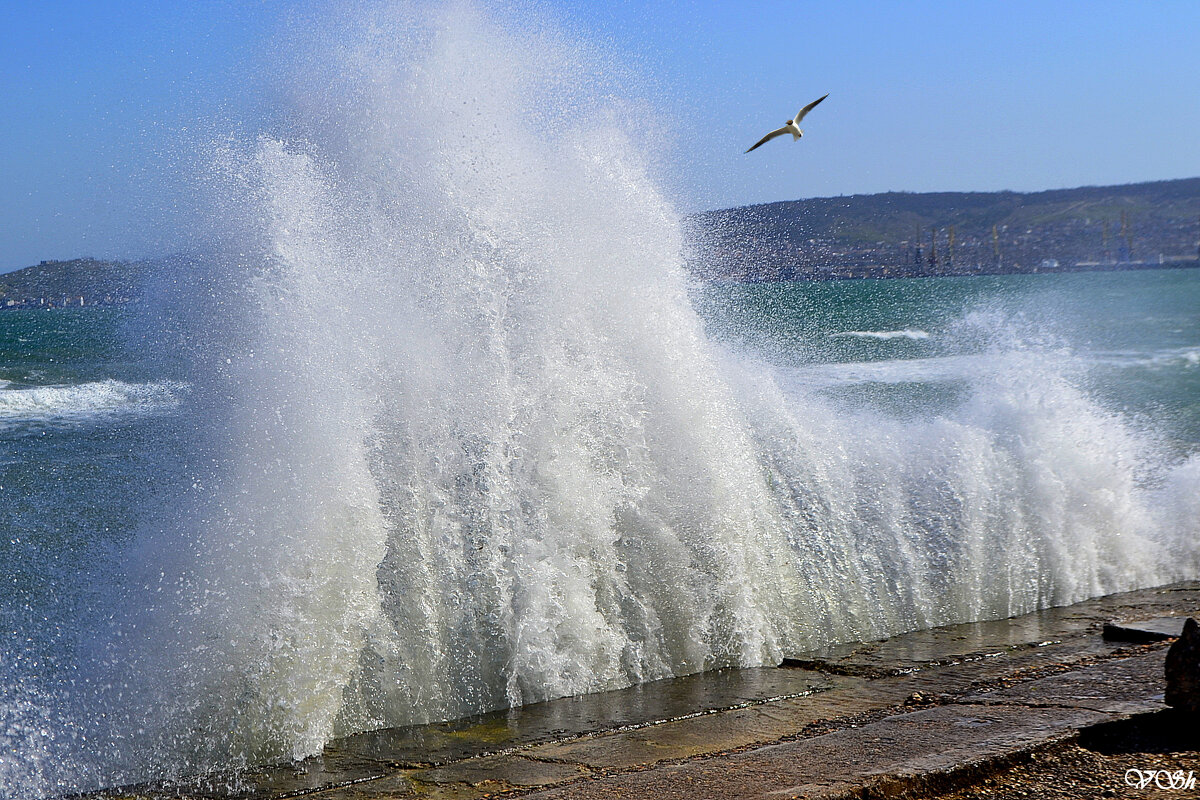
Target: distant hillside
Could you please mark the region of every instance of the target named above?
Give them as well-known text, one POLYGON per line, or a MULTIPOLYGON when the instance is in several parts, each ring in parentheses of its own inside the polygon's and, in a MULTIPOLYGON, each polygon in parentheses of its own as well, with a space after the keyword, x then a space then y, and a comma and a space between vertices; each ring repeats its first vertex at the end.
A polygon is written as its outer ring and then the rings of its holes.
POLYGON ((693 218, 694 269, 705 277, 750 280, 1035 271, 1192 264, 1200 252, 1200 178, 1159 182, 1026 193, 889 193, 788 201, 708 212, 693 218))
POLYGON ((49 307, 120 304, 138 299, 146 266, 140 262, 105 261, 88 258, 66 261, 44 261, 36 265, 0 275, 0 308, 49 307))
MULTIPOLYGON (((691 270, 708 279, 754 281, 1121 269, 1167 266, 1200 266, 1200 178, 1027 193, 889 193, 788 201, 707 212, 688 219, 691 270)), ((0 308, 120 304, 140 299, 141 289, 152 270, 165 268, 166 262, 122 262, 87 259, 48 261, 0 276, 0 308)))

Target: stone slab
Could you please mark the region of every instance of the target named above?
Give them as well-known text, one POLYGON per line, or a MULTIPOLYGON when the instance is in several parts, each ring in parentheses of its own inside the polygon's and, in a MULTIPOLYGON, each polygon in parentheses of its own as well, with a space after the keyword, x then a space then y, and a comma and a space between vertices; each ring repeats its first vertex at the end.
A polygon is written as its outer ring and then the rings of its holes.
POLYGON ((1103 627, 1103 639, 1110 641, 1144 643, 1179 638, 1187 616, 1170 616, 1136 620, 1121 620, 1106 622, 1103 627))
POLYGON ((861 689, 848 692, 834 690, 811 698, 783 701, 669 722, 657 725, 538 746, 522 752, 535 758, 578 764, 594 770, 629 769, 768 743, 794 734, 809 723, 855 714, 889 705, 888 701, 861 689))
POLYGON ((1119 714, 1138 714, 1163 710, 1165 648, 1142 655, 1108 661, 968 698, 970 702, 986 703, 1021 704, 1032 708, 1055 707, 1084 709, 1119 714))
POLYGON ((330 787, 343 786, 384 777, 392 771, 386 765, 358 758, 354 754, 327 751, 321 755, 290 764, 272 765, 234 772, 209 774, 160 783, 153 786, 125 790, 131 796, 186 798, 198 800, 266 800, 270 798, 293 797, 330 787))
POLYGON ((1073 735, 1078 728, 1112 719, 1109 715, 1091 710, 1047 708, 1034 715, 1019 706, 948 706, 898 715, 856 728, 714 758, 699 759, 654 769, 614 775, 529 794, 538 800, 592 800, 642 797, 663 800, 749 800, 761 798, 833 798, 871 786, 901 785, 928 774, 962 769, 1073 735))
POLYGON ((567 698, 502 711, 453 722, 369 732, 333 741, 326 750, 349 754, 364 761, 387 764, 395 768, 422 768, 615 729, 635 728, 681 718, 825 692, 835 684, 830 676, 809 672, 764 668, 735 670, 727 669, 643 684, 621 690, 567 698))
POLYGON ((580 778, 588 774, 588 770, 578 766, 542 761, 512 754, 487 756, 459 761, 444 766, 422 770, 407 770, 375 780, 359 782, 352 785, 305 795, 316 800, 367 800, 371 798, 403 798, 418 797, 428 800, 467 800, 526 788, 551 786, 580 778))
POLYGON ((959 624, 911 632, 883 640, 841 644, 810 651, 788 653, 784 664, 841 674, 882 677, 986 658, 1032 647, 1044 647, 1074 640, 1088 640, 1097 653, 1110 652, 1121 642, 1107 643, 1099 636, 1105 625, 1115 619, 1148 620, 1179 617, 1180 622, 1192 610, 1200 610, 1200 583, 1187 582, 1170 586, 1124 593, 1086 600, 1072 605, 1046 609, 1007 619, 959 624))
POLYGON ((418 797, 427 798, 436 797, 440 800, 468 800, 479 797, 480 793, 472 787, 461 785, 443 787, 441 794, 429 793, 428 788, 410 778, 411 771, 406 770, 395 772, 374 780, 355 783, 304 795, 307 798, 319 798, 323 800, 379 800, 383 798, 393 799, 418 797))
POLYGON ((872 681, 859 680, 821 694, 729 713, 695 718, 638 730, 537 747, 529 755, 581 764, 597 770, 624 769, 747 747, 773 737, 778 739, 793 735, 813 723, 888 708, 912 698, 950 703, 970 715, 969 704, 1014 705, 1040 710, 1049 706, 1116 714, 1134 714, 1162 709, 1162 650, 1122 659, 1113 659, 1071 671, 1021 683, 1006 689, 971 693, 972 670, 982 665, 960 664, 953 668, 961 674, 959 682, 938 671, 872 681))
POLYGON ((428 770, 411 773, 409 778, 423 785, 464 784, 490 792, 558 784, 588 775, 590 771, 577 765, 542 761, 519 755, 507 754, 470 759, 428 770))

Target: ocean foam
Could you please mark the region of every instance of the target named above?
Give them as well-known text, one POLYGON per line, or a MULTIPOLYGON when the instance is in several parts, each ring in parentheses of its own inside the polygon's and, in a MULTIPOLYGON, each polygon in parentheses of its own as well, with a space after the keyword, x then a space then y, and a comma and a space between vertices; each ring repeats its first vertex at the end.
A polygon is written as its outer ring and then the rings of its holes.
POLYGON ((873 361, 840 362, 776 368, 777 379, 786 387, 805 390, 869 383, 891 384, 969 381, 987 367, 987 363, 995 360, 995 354, 980 354, 909 359, 896 359, 873 361))
POLYGON ((1095 353, 1091 356, 1095 363, 1115 367, 1149 368, 1156 369, 1189 369, 1200 365, 1200 349, 1192 346, 1159 349, 1154 351, 1140 350, 1102 351, 1095 353))
POLYGON ((902 330, 878 331, 849 331, 828 334, 831 338, 844 337, 854 337, 885 340, 897 339, 924 340, 930 338, 930 334, 924 330, 916 329, 906 329, 902 330))
POLYGON ((23 426, 62 425, 76 425, 105 421, 123 417, 167 413, 179 407, 179 395, 187 388, 181 383, 163 381, 137 384, 109 379, 101 381, 68 385, 16 386, 10 382, 0 388, 0 429, 23 426))

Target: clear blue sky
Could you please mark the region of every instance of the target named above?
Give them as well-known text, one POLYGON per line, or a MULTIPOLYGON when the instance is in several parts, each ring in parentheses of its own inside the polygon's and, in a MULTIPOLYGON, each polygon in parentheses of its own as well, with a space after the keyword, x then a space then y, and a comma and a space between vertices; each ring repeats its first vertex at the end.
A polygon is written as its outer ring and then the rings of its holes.
MULTIPOLYGON (((574 35, 608 51, 641 75, 665 118, 686 114, 697 126, 679 134, 670 185, 685 210, 807 197, 899 190, 1028 190, 1197 176, 1200 172, 1200 2, 1185 0, 1146 2, 807 2, 547 2, 540 5, 574 35), (826 91, 830 98, 806 120, 804 142, 779 141, 745 156, 745 148, 826 91)), ((0 2, 0 272, 51 258, 155 255, 186 247, 186 192, 175 177, 186 158, 186 129, 218 119, 251 119, 270 102, 245 79, 260 67, 259 56, 299 5, 316 15, 323 4, 253 0, 0 2)))

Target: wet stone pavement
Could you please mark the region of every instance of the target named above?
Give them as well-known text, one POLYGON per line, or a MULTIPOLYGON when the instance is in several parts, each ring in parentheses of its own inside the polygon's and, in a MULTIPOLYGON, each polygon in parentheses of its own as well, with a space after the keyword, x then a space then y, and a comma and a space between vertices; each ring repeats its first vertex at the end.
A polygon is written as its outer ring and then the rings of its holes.
MULTIPOLYGON (((315 799, 519 797, 570 800, 589 798, 756 798, 931 797, 967 789, 1016 765, 1061 752, 1116 725, 1155 726, 1164 713, 1163 661, 1172 636, 1186 616, 1200 614, 1200 581, 1100 598, 1007 620, 946 627, 790 656, 781 667, 713 672, 598 694, 557 700, 453 722, 360 734, 329 743, 322 755, 296 763, 91 794, 89 800, 172 797, 211 800, 277 800, 302 796, 315 799)), ((1095 793, 1082 786, 1083 796, 1153 796, 1137 790, 1123 795, 1119 776, 1096 774, 1095 793)))

